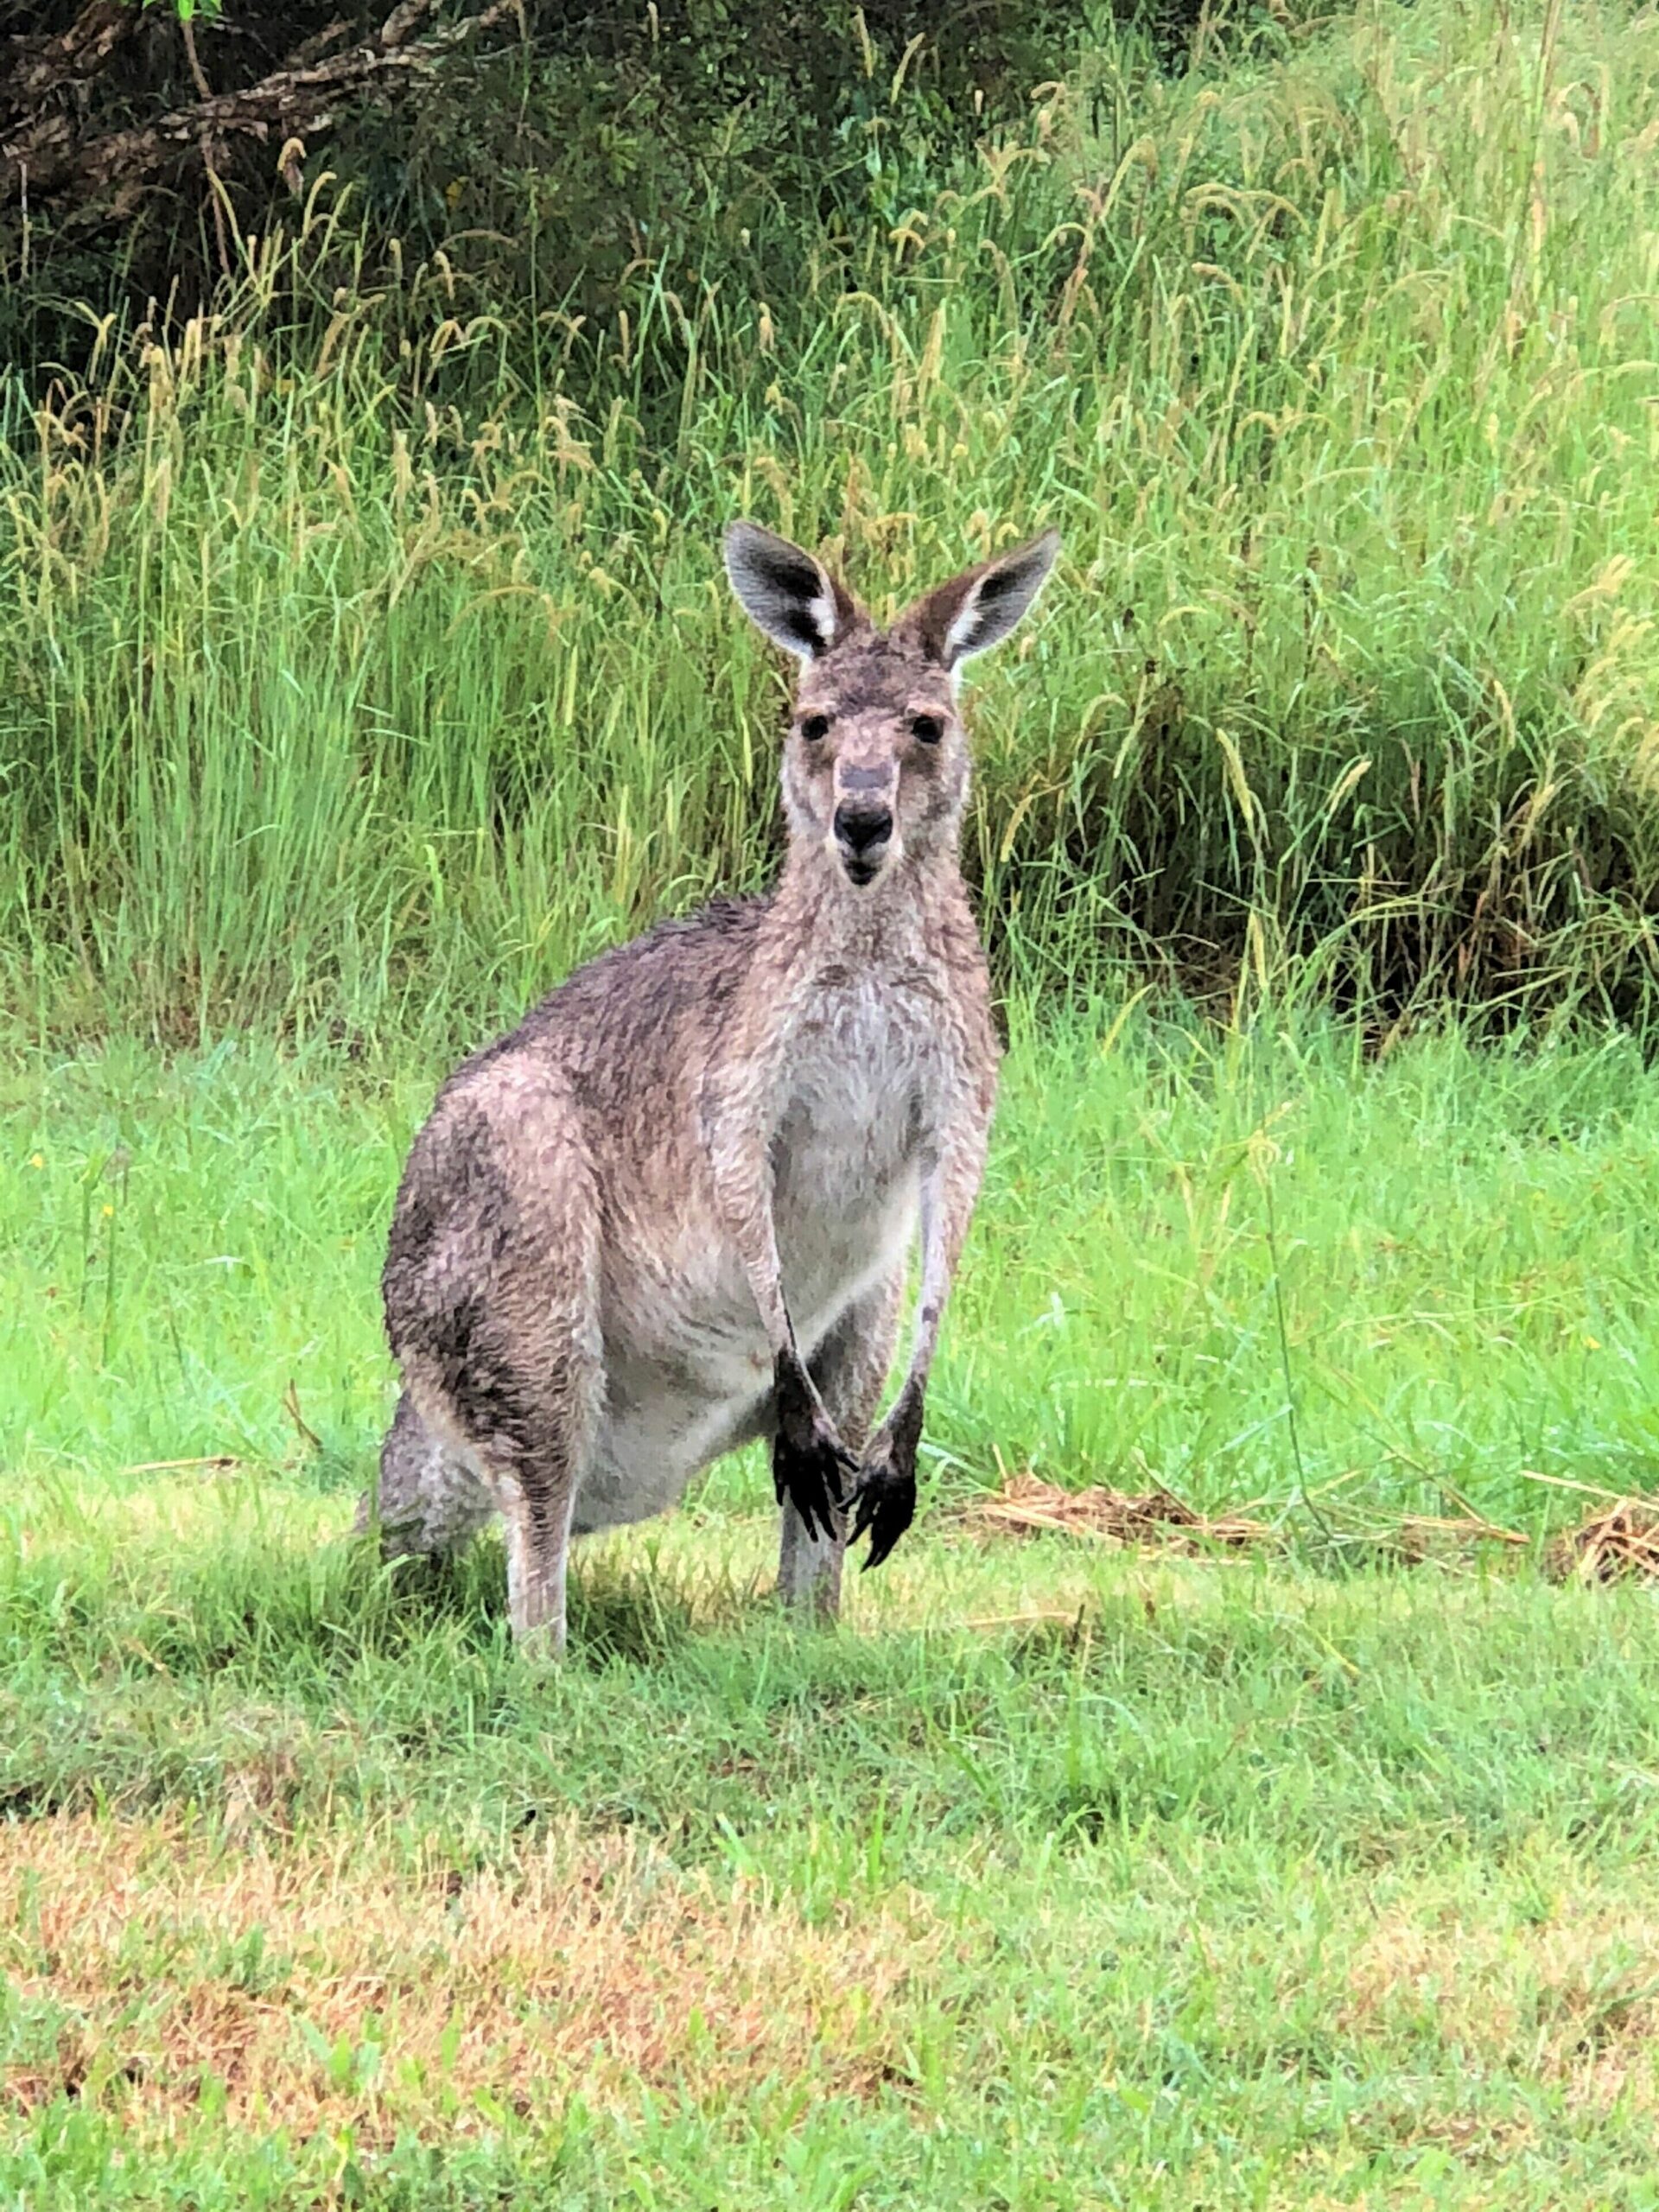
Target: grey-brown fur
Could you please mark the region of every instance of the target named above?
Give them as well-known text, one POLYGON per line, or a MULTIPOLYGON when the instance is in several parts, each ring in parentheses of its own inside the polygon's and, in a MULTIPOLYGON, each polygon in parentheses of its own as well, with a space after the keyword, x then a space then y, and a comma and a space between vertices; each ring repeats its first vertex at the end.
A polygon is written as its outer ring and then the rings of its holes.
POLYGON ((983 1165, 997 1064, 983 957, 957 861, 969 757, 955 694, 959 661, 1006 636, 1039 588, 1057 547, 1052 535, 959 577, 917 604, 885 636, 812 556, 747 524, 726 541, 733 588, 761 628, 804 663, 782 772, 790 849, 772 892, 666 924, 588 965, 448 1081, 411 1151, 394 1212, 384 1279, 386 1324, 404 1387, 382 1455, 377 1516, 387 1549, 435 1550, 467 1537, 495 1510, 505 1517, 513 1633, 564 1641, 566 1553, 570 1535, 648 1516, 676 1501, 699 1467, 751 1437, 769 1437, 783 1517, 779 1581, 786 1598, 834 1611, 845 1543, 868 1530, 874 1566, 909 1525, 926 1377, 983 1165), (875 1418, 896 1345, 907 1257, 919 1223, 923 1279, 909 1370, 884 1421, 875 1418))

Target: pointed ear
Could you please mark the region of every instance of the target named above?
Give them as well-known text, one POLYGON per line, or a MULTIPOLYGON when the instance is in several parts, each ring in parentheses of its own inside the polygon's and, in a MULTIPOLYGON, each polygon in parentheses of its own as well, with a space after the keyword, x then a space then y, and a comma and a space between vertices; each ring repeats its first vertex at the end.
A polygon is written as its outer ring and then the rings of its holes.
POLYGON ((748 521, 738 521, 728 527, 724 538, 725 564, 734 595, 754 623, 772 641, 805 661, 819 657, 849 632, 857 620, 857 607, 848 593, 814 556, 786 540, 748 521))
POLYGON ((1027 611, 1053 564, 1061 543, 1058 531, 1051 529, 1027 543, 982 565, 965 572, 918 600, 900 620, 895 628, 919 644, 925 655, 947 669, 1005 640, 1027 611))

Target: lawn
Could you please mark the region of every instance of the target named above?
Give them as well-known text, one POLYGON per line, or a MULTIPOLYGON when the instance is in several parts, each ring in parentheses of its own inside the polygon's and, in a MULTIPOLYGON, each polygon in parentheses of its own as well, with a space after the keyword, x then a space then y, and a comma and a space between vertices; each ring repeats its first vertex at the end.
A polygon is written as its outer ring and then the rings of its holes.
POLYGON ((1211 1027, 1140 1005, 1015 1025, 995 1161, 935 1395, 926 1516, 879 1576, 855 1579, 842 1631, 798 1636, 772 1614, 765 1471, 750 1458, 716 1469, 679 1515, 582 1551, 569 1666, 538 1669, 507 1645, 498 1544, 448 1569, 380 1570, 345 1534, 388 1398, 373 1281, 399 1154, 434 1074, 242 1041, 167 1060, 132 1046, 9 1062, 1 1257, 6 1537, 0 1548, 0 1951, 5 1976, 1 2201, 29 2207, 945 2207, 1656 2204, 1659 1931, 1650 1910, 1659 1784, 1659 1615, 1645 1589, 1552 1585, 1536 1539, 1600 1493, 1652 1480, 1650 1192, 1659 1167, 1659 1099, 1629 1040, 1573 1038, 1477 1052, 1452 1027, 1371 1053, 1309 1014, 1211 1027), (1166 1481, 1200 1506, 1249 1504, 1278 1541, 1213 1558, 976 1532, 961 1509, 1020 1471, 1065 1483, 1166 1481), (1378 1535, 1403 1514, 1475 1510, 1535 1540, 1392 1567, 1378 1535))
POLYGON ((276 1480, 175 1478, 107 1493, 26 1493, 27 1550, 8 1571, 0 1941, 10 1990, 0 2033, 11 2095, 0 2174, 20 2205, 720 2206, 1653 2206, 1659 1937, 1652 1916, 1659 1625, 1649 1595, 1433 1568, 1330 1578, 1296 1566, 1141 1559, 1056 1539, 986 1547, 935 1522, 856 1596, 842 1633, 792 1636, 760 1597, 769 1531, 753 1516, 702 1513, 589 1554, 563 1675, 516 1660, 501 1632, 499 1554, 395 1587, 341 1541, 339 1503, 276 1480))
MULTIPOLYGON (((1228 1027, 1137 1001, 1061 1019, 1016 1015, 988 1180, 931 1401, 926 1471, 946 1495, 1028 1469, 1057 1482, 1166 1483, 1201 1507, 1262 1503, 1313 1536, 1344 1512, 1478 1510, 1527 1530, 1572 1497, 1535 1477, 1644 1489, 1658 1476, 1659 1090, 1630 1038, 1584 1034, 1477 1049, 1452 1025, 1368 1055, 1351 1030, 1296 1010, 1228 1027)), ((0 1085, 6 1135, 0 1166, 0 1463, 18 1472, 103 1481, 121 1467, 219 1457, 321 1484, 361 1483, 386 1414, 388 1380, 376 1288, 391 1197, 407 1141, 442 1071, 315 1048, 289 1057, 255 1037, 169 1058, 128 1042, 67 1055, 13 1054, 0 1085)), ((711 1510, 751 1507, 765 1481, 752 1459, 717 1471, 701 1494, 711 1510)))

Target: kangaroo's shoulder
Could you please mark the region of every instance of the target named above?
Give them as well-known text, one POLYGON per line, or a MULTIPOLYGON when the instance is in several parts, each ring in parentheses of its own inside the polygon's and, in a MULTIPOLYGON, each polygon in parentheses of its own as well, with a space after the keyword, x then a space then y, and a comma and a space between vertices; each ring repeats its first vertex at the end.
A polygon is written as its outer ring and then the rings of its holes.
POLYGON ((517 1026, 471 1054, 444 1089, 468 1088, 505 1058, 524 1057, 556 1062, 574 1077, 601 1066, 623 1066, 640 1048, 660 1047, 689 1020, 702 1025, 733 997, 751 965, 772 901, 768 894, 745 898, 718 897, 687 916, 664 918, 633 939, 605 950, 572 972, 524 1017, 517 1026))

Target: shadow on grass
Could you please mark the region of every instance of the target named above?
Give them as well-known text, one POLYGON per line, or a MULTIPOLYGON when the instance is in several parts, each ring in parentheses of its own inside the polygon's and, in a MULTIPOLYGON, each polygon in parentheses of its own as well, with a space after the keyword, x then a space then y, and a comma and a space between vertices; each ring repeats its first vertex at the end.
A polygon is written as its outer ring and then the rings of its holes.
MULTIPOLYGON (((979 1834, 1114 1850, 1164 1833, 1250 1842, 1265 1820, 1318 1834, 1321 1851, 1381 1864, 1414 1823, 1452 1822, 1489 1844, 1611 1821, 1634 1853, 1651 1849, 1656 1815, 1632 1803, 1624 1775, 1645 1758, 1656 1725, 1652 1609, 1613 1592, 1550 1591, 1524 1573, 1452 1583, 1431 1568, 1327 1580, 1286 1572, 1192 1573, 1168 1591, 1109 1567, 1074 1611, 988 1634, 967 1622, 801 1633, 741 1573, 642 1542, 578 1554, 569 1664, 556 1669, 524 1662, 508 1637, 500 1541, 489 1535, 456 1560, 381 1563, 363 1541, 284 1541, 257 1529, 210 1551, 123 1547, 92 1528, 80 1541, 0 1567, 0 1816, 189 1805, 280 1834, 354 1807, 499 1841, 547 1820, 635 1828, 666 1840, 682 1859, 727 1863, 792 1826, 812 1881, 861 1822, 877 1822, 899 1857, 979 1834)), ((1021 1554, 1022 1595, 1039 1588, 1041 1559, 1021 1554)), ((950 1558, 930 1555, 948 1599, 950 1558)))
MULTIPOLYGON (((503 1541, 491 1530, 454 1555, 382 1560, 372 1540, 350 1535, 303 1544, 240 1529, 219 1543, 184 1550, 92 1538, 15 1557, 0 1578, 0 1650, 12 1666, 70 1667, 77 1675, 156 1672, 173 1680, 234 1675, 249 1686, 299 1676, 336 1679, 368 1663, 471 1655, 505 1664, 512 1656, 503 1541)), ((585 1669, 663 1663, 697 1637, 774 1617, 773 1599, 721 1567, 663 1561, 652 1547, 629 1555, 578 1548, 572 1558, 569 1662, 585 1669)))
MULTIPOLYGON (((655 1547, 626 1559, 600 1546, 590 1551, 579 1544, 572 1553, 568 1597, 568 1662, 595 1670, 617 1662, 646 1667, 664 1662, 704 1635, 741 1629, 748 1621, 770 1622, 776 1615, 775 1599, 718 1567, 693 1567, 683 1559, 664 1564, 655 1547)), ((367 1547, 369 1574, 381 1578, 385 1595, 377 1608, 384 1632, 424 1633, 447 1623, 462 1624, 480 1644, 508 1639, 505 1564, 502 1540, 493 1531, 479 1537, 461 1554, 437 1559, 409 1558, 380 1565, 367 1547)))

